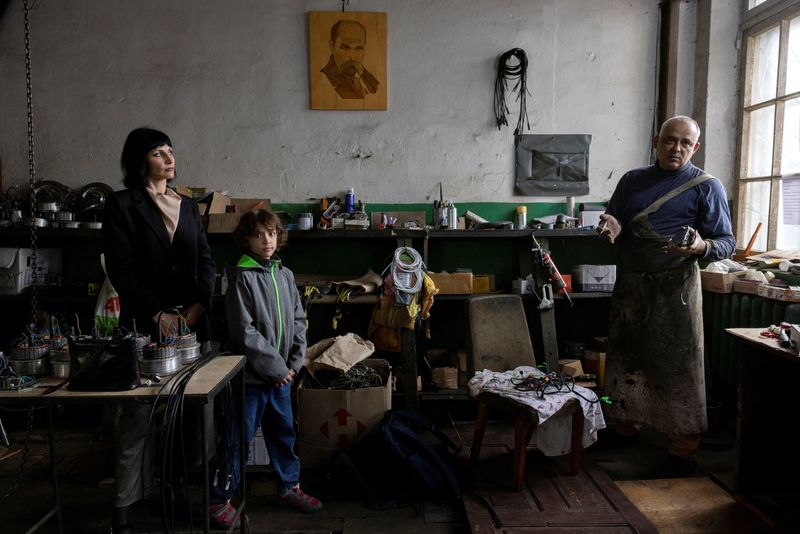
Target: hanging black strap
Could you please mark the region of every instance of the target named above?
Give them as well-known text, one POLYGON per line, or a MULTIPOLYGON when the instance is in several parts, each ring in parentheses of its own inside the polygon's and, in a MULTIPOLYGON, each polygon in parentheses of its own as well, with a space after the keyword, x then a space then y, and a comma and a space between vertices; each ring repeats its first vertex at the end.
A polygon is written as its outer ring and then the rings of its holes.
POLYGON ((495 113, 498 130, 504 125, 508 125, 506 117, 509 111, 506 101, 507 84, 509 80, 516 81, 512 89, 518 93, 517 99, 520 103, 518 122, 514 132, 515 136, 521 134, 526 126, 530 129, 526 108, 526 98, 529 93, 527 86, 527 69, 528 63, 525 51, 519 48, 514 48, 502 54, 499 58, 495 83, 494 102, 495 113), (509 65, 511 59, 517 60, 509 65))

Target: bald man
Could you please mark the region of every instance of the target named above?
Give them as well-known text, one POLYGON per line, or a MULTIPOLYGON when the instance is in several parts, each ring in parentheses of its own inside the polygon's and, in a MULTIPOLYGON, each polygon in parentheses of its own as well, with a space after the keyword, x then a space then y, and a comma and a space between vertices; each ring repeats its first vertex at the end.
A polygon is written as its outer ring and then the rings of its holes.
POLYGON ((375 93, 378 89, 379 83, 377 79, 365 69, 362 63, 366 44, 366 30, 363 25, 356 21, 350 20, 340 20, 331 27, 329 44, 331 52, 329 60, 321 72, 325 74, 339 96, 344 99, 363 99, 366 95, 375 93))
POLYGON ((656 164, 627 172, 620 180, 598 225, 598 234, 618 249, 617 281, 612 298, 605 385, 614 403, 606 409, 608 419, 649 426, 668 435, 670 446, 666 460, 651 472, 651 478, 671 478, 691 475, 695 469, 700 434, 707 429, 704 365, 702 298, 698 260, 716 261, 731 257, 735 245, 726 193, 719 181, 691 163, 691 158, 699 147, 700 127, 691 117, 677 116, 665 121, 655 139, 656 164))

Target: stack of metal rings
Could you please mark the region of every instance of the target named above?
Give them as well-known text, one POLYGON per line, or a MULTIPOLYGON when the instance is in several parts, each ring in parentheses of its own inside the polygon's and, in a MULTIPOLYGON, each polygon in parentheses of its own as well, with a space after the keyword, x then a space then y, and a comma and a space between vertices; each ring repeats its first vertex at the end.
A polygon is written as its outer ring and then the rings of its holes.
POLYGON ((196 360, 201 356, 200 343, 197 342, 196 333, 191 333, 183 335, 177 337, 176 342, 177 352, 180 357, 182 364, 187 364, 196 360))
POLYGON ((49 344, 36 345, 31 347, 26 343, 12 348, 9 352, 9 363, 14 370, 18 375, 41 376, 50 374, 50 362, 49 358, 50 348, 49 344))
POLYGON ((61 378, 68 378, 70 374, 70 354, 66 336, 62 336, 58 335, 51 338, 50 342, 51 352, 50 350, 52 370, 52 375, 61 378))
POLYGON ((140 366, 140 372, 147 375, 158 375, 162 376, 172 374, 181 368, 182 365, 180 356, 177 353, 176 345, 173 343, 161 344, 153 342, 146 345, 142 348, 142 355, 139 360, 140 366))

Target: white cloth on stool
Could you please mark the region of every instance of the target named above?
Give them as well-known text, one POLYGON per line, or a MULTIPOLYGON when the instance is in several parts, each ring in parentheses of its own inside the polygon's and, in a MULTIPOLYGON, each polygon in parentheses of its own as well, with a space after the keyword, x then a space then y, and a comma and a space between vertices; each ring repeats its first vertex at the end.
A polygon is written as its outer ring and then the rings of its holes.
POLYGON ((586 398, 584 399, 570 391, 548 393, 540 399, 535 391, 520 391, 515 388, 511 378, 518 379, 532 375, 543 376, 543 372, 531 366, 521 366, 511 371, 497 372, 486 370, 476 372, 468 384, 470 395, 474 397, 483 392, 490 392, 522 403, 535 409, 539 417, 536 434, 536 447, 546 456, 559 456, 567 454, 571 451, 571 417, 561 417, 550 419, 569 399, 576 398, 580 403, 585 418, 583 429, 582 444, 584 449, 597 441, 597 431, 607 426, 598 402, 589 402, 598 400, 596 394, 592 391, 581 386, 574 386, 574 391, 586 398))

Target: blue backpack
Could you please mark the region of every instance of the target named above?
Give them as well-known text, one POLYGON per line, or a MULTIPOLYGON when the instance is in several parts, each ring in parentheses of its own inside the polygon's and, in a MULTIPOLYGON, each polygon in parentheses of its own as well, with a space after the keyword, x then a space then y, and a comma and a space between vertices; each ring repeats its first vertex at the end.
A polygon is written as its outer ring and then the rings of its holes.
POLYGON ((436 496, 446 496, 460 499, 460 484, 456 474, 455 465, 461 449, 428 419, 417 412, 405 409, 387 410, 381 425, 381 433, 390 452, 400 459, 423 487, 423 489, 436 496), (420 435, 425 430, 436 440, 432 443, 420 435), (413 429, 418 427, 419 433, 413 429))

